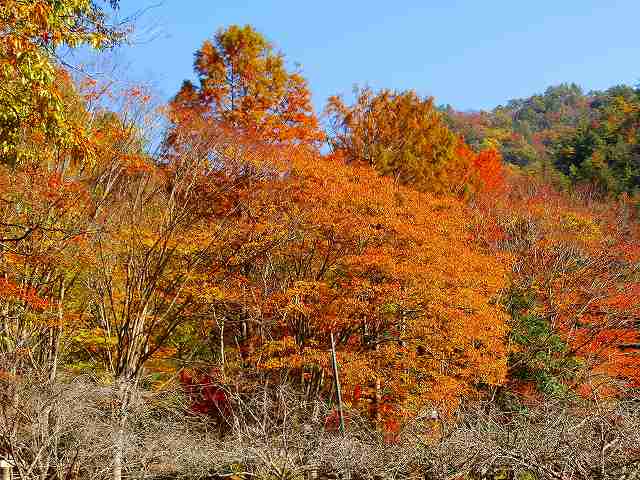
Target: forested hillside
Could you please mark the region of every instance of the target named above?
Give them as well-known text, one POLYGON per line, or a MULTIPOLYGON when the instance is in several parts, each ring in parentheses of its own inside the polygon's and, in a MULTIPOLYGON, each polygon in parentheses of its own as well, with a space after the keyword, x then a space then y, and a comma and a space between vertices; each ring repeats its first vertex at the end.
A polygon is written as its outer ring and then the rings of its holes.
POLYGON ((601 194, 636 193, 639 185, 638 129, 640 100, 637 88, 619 84, 604 91, 583 92, 576 84, 564 84, 548 88, 544 93, 523 99, 515 99, 488 112, 459 113, 450 107, 444 109, 450 127, 459 134, 476 150, 488 145, 498 147, 507 162, 541 172, 558 187, 579 184, 588 185, 601 194))
POLYGON ((221 28, 194 53, 195 81, 187 81, 162 107, 144 86, 121 86, 69 67, 56 56, 61 47, 104 49, 127 41, 128 26, 109 24, 116 0, 103 5, 85 0, 7 0, 0 7, 0 453, 20 479, 149 478, 315 478, 319 475, 370 478, 634 478, 640 471, 637 389, 640 385, 640 228, 638 221, 640 92, 626 85, 587 94, 575 85, 562 85, 487 112, 465 113, 442 107, 412 91, 358 89, 351 105, 338 95, 329 98, 323 114, 314 111, 307 81, 265 37, 250 25, 221 28))

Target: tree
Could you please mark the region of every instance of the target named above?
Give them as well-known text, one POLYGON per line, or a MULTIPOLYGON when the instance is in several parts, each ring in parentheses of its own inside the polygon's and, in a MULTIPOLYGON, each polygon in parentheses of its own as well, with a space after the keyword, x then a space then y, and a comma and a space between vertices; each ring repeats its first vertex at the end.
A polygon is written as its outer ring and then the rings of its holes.
POLYGON ((461 396, 477 394, 486 385, 500 385, 506 372, 505 313, 492 300, 505 279, 501 261, 482 255, 467 243, 465 204, 454 198, 438 199, 379 176, 368 165, 344 163, 290 152, 285 156, 291 161, 286 174, 265 186, 264 207, 256 211, 264 230, 282 230, 284 241, 247 265, 244 275, 244 294, 240 298, 243 316, 256 326, 250 344, 243 354, 246 363, 271 376, 286 373, 299 383, 310 401, 320 395, 333 396, 329 350, 331 333, 335 336, 340 375, 346 403, 370 414, 377 423, 417 413, 429 405, 440 405, 445 412, 456 405, 461 396))
POLYGON ((598 394, 618 394, 639 384, 637 369, 640 331, 638 325, 640 306, 638 299, 638 229, 637 218, 627 198, 623 197, 616 202, 594 201, 590 195, 572 197, 528 176, 517 175, 510 179, 510 189, 483 205, 480 198, 475 203, 483 233, 475 238, 495 252, 509 252, 513 255, 509 285, 500 296, 510 315, 511 339, 514 348, 509 357, 510 390, 532 393, 532 387, 545 394, 576 392, 585 393, 586 387, 598 394))
MULTIPOLYGON (((39 132, 51 141, 68 147, 78 143, 78 130, 68 128, 60 85, 57 81, 60 65, 56 57, 56 50, 64 45, 72 48, 85 45, 100 49, 110 47, 124 39, 125 31, 108 26, 105 12, 90 0, 37 0, 33 1, 7 0, 0 5, 0 29, 3 33, 0 37, 0 82, 4 86, 0 91, 0 160, 4 163, 15 163, 23 156, 34 153, 20 147, 29 132, 39 132)), ((111 1, 111 7, 117 7, 117 1, 111 1)))
POLYGON ((636 93, 628 88, 614 87, 598 97, 594 102, 592 117, 583 119, 575 130, 561 137, 554 145, 555 160, 558 168, 577 183, 591 183, 603 193, 619 194, 623 192, 636 193, 640 185, 640 99, 636 93))
POLYGON ((547 88, 543 94, 537 94, 527 98, 514 99, 489 111, 471 112, 458 112, 449 107, 445 112, 448 123, 455 132, 461 134, 467 143, 477 150, 483 145, 497 147, 506 162, 523 167, 548 161, 553 153, 551 147, 554 141, 567 132, 572 131, 582 118, 590 116, 592 96, 583 94, 579 86, 572 84, 561 84, 547 88))
POLYGON ((202 114, 270 143, 302 143, 315 145, 323 139, 311 102, 306 80, 297 72, 287 72, 284 55, 274 52, 271 44, 259 33, 248 25, 241 27, 233 25, 224 30, 218 31, 212 40, 206 40, 195 55, 194 68, 199 80, 199 86, 187 80, 171 103, 177 119, 186 114, 202 114))
POLYGON ((333 132, 329 139, 333 153, 344 158, 349 162, 360 162, 370 165, 382 175, 390 176, 400 182, 425 191, 463 193, 470 184, 468 174, 471 167, 471 152, 461 151, 469 148, 446 126, 441 113, 434 108, 432 98, 423 99, 412 91, 398 93, 384 90, 376 94, 369 88, 355 91, 357 97, 355 103, 349 107, 339 96, 330 97, 326 109, 333 132))
POLYGON ((249 254, 252 250, 243 239, 244 232, 232 218, 240 215, 249 192, 260 185, 261 178, 270 172, 261 165, 261 158, 243 150, 241 139, 208 122, 195 135, 193 125, 174 132, 176 142, 153 159, 138 150, 136 141, 126 141, 133 129, 124 122, 111 119, 104 135, 109 138, 119 126, 120 132, 110 142, 121 148, 114 157, 102 156, 98 175, 91 184, 95 208, 89 221, 96 229, 87 239, 92 251, 84 280, 86 310, 73 338, 76 359, 88 361, 114 381, 118 395, 114 410, 115 436, 113 478, 119 480, 122 474, 125 447, 124 428, 129 413, 131 396, 150 361, 172 355, 170 340, 182 324, 207 321, 210 298, 209 288, 211 280, 233 275, 233 259, 238 253, 249 254))
MULTIPOLYGON (((64 101, 61 113, 67 128, 82 132, 76 140, 83 140, 73 147, 61 148, 37 130, 23 133, 21 140, 22 160, 14 165, 0 164, 0 203, 3 207, 0 214, 0 316, 1 354, 13 359, 12 372, 35 372, 52 380, 56 377, 65 339, 74 328, 85 307, 81 285, 88 266, 87 238, 95 229, 95 216, 100 208, 100 198, 94 196, 97 180, 103 172, 90 160, 98 156, 105 162, 119 155, 127 142, 120 137, 121 144, 97 139, 97 128, 93 129, 93 116, 85 107, 82 97, 66 74, 59 72, 55 83, 64 101)), ((115 139, 123 131, 113 127, 110 131, 115 139)))

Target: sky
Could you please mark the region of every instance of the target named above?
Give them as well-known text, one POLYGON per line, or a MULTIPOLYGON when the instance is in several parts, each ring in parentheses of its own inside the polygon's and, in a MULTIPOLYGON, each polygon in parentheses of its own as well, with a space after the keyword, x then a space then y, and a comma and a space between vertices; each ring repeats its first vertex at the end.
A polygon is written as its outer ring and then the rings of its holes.
POLYGON ((283 53, 292 69, 299 63, 312 91, 314 104, 319 112, 331 94, 344 94, 348 100, 354 85, 400 90, 413 89, 422 95, 434 96, 437 105, 449 104, 460 110, 490 109, 509 100, 543 92, 548 86, 573 81, 587 90, 602 89, 622 83, 637 85, 640 81, 640 36, 637 32, 640 4, 639 0, 367 0, 163 0, 121 0, 120 17, 144 10, 136 20, 137 29, 133 44, 118 52, 119 62, 127 65, 124 71, 130 81, 152 81, 163 99, 168 99, 176 93, 184 79, 193 79, 193 53, 218 30, 232 24, 251 24, 283 53))

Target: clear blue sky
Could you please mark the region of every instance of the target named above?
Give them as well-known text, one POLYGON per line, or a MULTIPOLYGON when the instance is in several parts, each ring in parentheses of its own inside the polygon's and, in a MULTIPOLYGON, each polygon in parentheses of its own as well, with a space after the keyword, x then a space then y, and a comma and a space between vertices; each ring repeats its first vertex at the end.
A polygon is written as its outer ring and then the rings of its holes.
MULTIPOLYGON (((251 24, 267 37, 292 62, 299 62, 309 82, 317 110, 321 109, 328 95, 339 93, 349 94, 354 84, 368 84, 374 88, 413 89, 424 95, 433 95, 439 105, 448 103, 461 110, 491 108, 512 98, 528 96, 542 91, 548 86, 564 82, 576 82, 587 90, 606 88, 619 83, 636 84, 640 81, 640 0, 397 0, 393 1, 329 0, 164 0, 163 4, 145 13, 139 21, 141 39, 149 38, 144 28, 155 25, 160 33, 157 39, 126 49, 124 55, 131 66, 127 73, 133 81, 153 79, 166 99, 176 92, 184 78, 192 78, 193 52, 218 29, 231 24, 251 24)), ((121 0, 121 13, 126 14, 156 2, 148 0, 121 0)))

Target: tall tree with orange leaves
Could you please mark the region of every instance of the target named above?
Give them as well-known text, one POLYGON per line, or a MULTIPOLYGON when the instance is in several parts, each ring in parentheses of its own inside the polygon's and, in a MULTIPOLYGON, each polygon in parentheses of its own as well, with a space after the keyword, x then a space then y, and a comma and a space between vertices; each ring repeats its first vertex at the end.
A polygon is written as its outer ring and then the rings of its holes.
POLYGON ((375 168, 380 174, 392 177, 402 184, 410 185, 423 191, 463 194, 473 188, 475 177, 470 174, 474 166, 474 154, 457 135, 450 130, 433 104, 433 98, 422 98, 413 91, 395 92, 384 90, 376 94, 369 88, 356 91, 356 102, 349 106, 338 96, 330 97, 325 111, 329 118, 332 131, 329 140, 333 152, 351 162, 362 162, 375 168))
POLYGON ((261 190, 261 206, 255 205, 252 214, 262 230, 282 240, 266 253, 245 264, 236 314, 252 325, 253 334, 241 346, 244 366, 252 366, 265 375, 289 374, 309 396, 332 395, 331 367, 328 353, 330 334, 334 333, 345 401, 381 422, 418 412, 430 404, 450 412, 462 396, 475 394, 487 386, 502 384, 506 371, 506 319, 503 311, 493 300, 506 278, 501 259, 493 259, 475 250, 468 242, 466 206, 455 198, 439 199, 380 177, 370 167, 327 160, 310 153, 288 150, 282 156, 291 160, 285 175, 277 176, 261 190))
POLYGON ((293 143, 316 144, 324 139, 311 103, 307 83, 300 73, 287 71, 283 54, 274 52, 273 47, 262 35, 249 25, 242 27, 233 25, 224 30, 218 31, 212 40, 206 40, 195 55, 194 68, 199 80, 199 86, 186 80, 172 102, 176 122, 185 115, 201 114, 249 134, 254 135, 269 143, 293 143))

